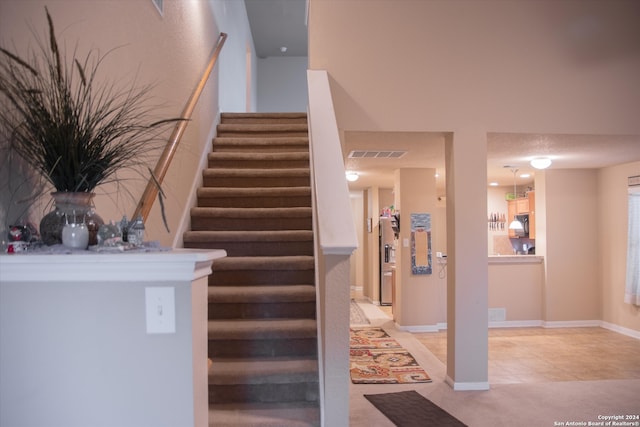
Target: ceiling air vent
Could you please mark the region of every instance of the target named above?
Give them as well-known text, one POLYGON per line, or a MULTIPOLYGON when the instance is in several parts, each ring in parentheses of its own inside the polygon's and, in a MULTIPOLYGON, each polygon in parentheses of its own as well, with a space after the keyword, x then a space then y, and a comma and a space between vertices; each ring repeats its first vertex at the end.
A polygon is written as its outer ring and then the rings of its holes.
POLYGON ((361 159, 381 158, 394 159, 400 158, 407 153, 407 151, 387 150, 382 151, 358 150, 354 150, 349 153, 348 158, 361 159))

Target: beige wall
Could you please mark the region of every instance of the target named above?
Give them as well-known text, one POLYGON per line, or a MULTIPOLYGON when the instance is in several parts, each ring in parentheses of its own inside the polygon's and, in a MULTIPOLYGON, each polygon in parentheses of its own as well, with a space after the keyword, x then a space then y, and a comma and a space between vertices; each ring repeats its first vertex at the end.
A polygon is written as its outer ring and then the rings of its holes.
POLYGON ((601 318, 600 300, 601 294, 601 287, 599 278, 601 254, 598 233, 598 217, 597 170, 574 169, 576 170, 546 170, 546 212, 542 213, 538 207, 537 214, 546 216, 546 246, 545 309, 544 318, 547 322, 566 321, 597 320, 601 318))
MULTIPOLYGON (((19 51, 34 40, 29 28, 44 36, 46 29, 45 4, 52 15, 60 43, 73 50, 77 42, 80 57, 93 48, 103 54, 115 48, 101 67, 104 76, 126 84, 135 80, 140 84, 154 84, 154 102, 159 105, 158 112, 163 117, 179 116, 190 94, 201 75, 219 34, 210 2, 164 1, 164 17, 160 16, 151 1, 89 1, 58 0, 53 2, 41 0, 3 0, 0 4, 0 34, 3 44, 15 44, 19 51)), ((157 201, 147 223, 147 239, 160 241, 163 245, 171 245, 198 170, 198 164, 218 111, 217 71, 212 77, 203 94, 164 183, 165 203, 170 232, 165 231, 160 218, 160 211, 157 201)), ((97 188, 96 211, 106 220, 119 220, 124 214, 131 216, 146 184, 146 177, 129 174, 129 179, 117 186, 105 185, 97 188)), ((157 153, 150 162, 151 169, 156 165, 157 153)), ((35 214, 38 221, 42 214, 35 214)))
MULTIPOLYGON (((422 1, 310 0, 309 34, 310 68, 327 70, 332 78, 332 89, 340 131, 387 131, 452 132, 452 158, 447 160, 447 210, 448 228, 449 280, 450 295, 470 295, 475 286, 485 286, 477 276, 486 260, 486 217, 486 173, 485 134, 492 132, 595 134, 640 134, 636 112, 640 110, 640 58, 638 52, 640 3, 625 1, 521 1, 481 0, 448 2, 422 1), (597 34, 586 32, 579 36, 574 31, 588 15, 594 17, 605 37, 593 43, 597 34), (483 245, 462 249, 465 239, 482 239, 483 245), (450 290, 455 283, 463 284, 464 289, 450 290)), ((547 232, 536 239, 536 249, 541 249, 549 262, 543 303, 546 320, 553 321, 599 319, 603 311, 610 314, 615 307, 601 307, 601 294, 600 273, 598 224, 595 171, 560 172, 548 174, 546 189, 536 188, 537 208, 547 210, 547 217, 539 215, 538 233, 547 232), (569 213, 586 209, 586 216, 573 222, 569 213), (592 233, 583 231, 594 226, 592 233)), ((459 314, 475 312, 485 297, 481 293, 459 306, 459 314)), ((618 318, 638 331, 632 312, 618 318)), ((602 267, 619 269, 617 263, 602 267)))
POLYGON ((437 246, 437 242, 442 241, 442 232, 447 229, 442 228, 442 215, 437 214, 443 210, 436 208, 436 200, 435 169, 423 168, 403 168, 395 171, 395 207, 400 210, 401 225, 396 252, 396 296, 397 302, 394 313, 396 323, 402 327, 409 328, 413 326, 434 326, 446 322, 446 280, 438 275, 435 256, 437 246), (414 275, 411 271, 411 213, 431 213, 431 226, 433 255, 432 260, 433 269, 432 274, 424 275, 414 275), (405 241, 409 244, 405 248, 405 241))
POLYGON ((610 324, 633 330, 637 333, 640 329, 640 307, 624 303, 626 265, 628 208, 627 193, 627 177, 640 175, 640 162, 635 162, 602 169, 598 172, 598 234, 601 260, 600 279, 602 286, 602 291, 600 295, 602 310, 602 320, 610 324))
POLYGON ((351 287, 359 288, 363 288, 365 281, 365 270, 364 265, 368 251, 368 247, 363 244, 367 232, 366 227, 366 222, 364 219, 364 194, 361 192, 351 192, 350 195, 351 210, 353 214, 352 218, 354 219, 357 237, 359 244, 358 248, 351 254, 350 261, 350 281, 351 287))
POLYGON ((506 322, 531 321, 524 324, 537 324, 542 318, 542 290, 544 282, 544 261, 540 263, 503 263, 498 260, 494 262, 489 260, 489 309, 506 309, 506 322))

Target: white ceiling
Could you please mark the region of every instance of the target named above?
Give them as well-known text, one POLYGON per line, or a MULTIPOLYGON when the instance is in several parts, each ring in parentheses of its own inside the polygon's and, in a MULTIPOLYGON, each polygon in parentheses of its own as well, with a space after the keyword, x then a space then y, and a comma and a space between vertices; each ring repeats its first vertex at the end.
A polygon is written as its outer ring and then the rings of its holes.
MULTIPOLYGON (((487 186, 491 181, 503 186, 513 185, 513 168, 518 170, 517 185, 528 184, 533 181, 536 170, 528 164, 533 157, 549 157, 554 162, 549 169, 599 168, 640 160, 640 136, 557 135, 544 134, 489 133, 487 137, 487 186), (520 174, 529 174, 530 178, 520 178, 520 174)), ((351 190, 363 189, 372 186, 393 187, 393 174, 395 169, 415 167, 434 168, 439 175, 436 182, 439 189, 444 190, 444 135, 440 133, 426 133, 344 132, 345 146, 344 154, 346 169, 359 172, 360 180, 349 184, 351 190), (348 159, 348 152, 359 149, 380 150, 407 150, 407 154, 398 159, 348 159)))
MULTIPOLYGON (((547 156, 553 159, 552 168, 599 168, 634 161, 640 161, 640 136, 575 135, 492 133, 487 135, 487 154, 488 182, 495 181, 502 185, 513 185, 513 172, 507 166, 514 166, 519 170, 518 174, 528 173, 532 176, 527 180, 518 178, 518 184, 525 184, 532 181, 535 170, 528 163, 532 157, 547 156)), ((354 190, 372 186, 393 187, 393 170, 403 167, 434 168, 440 175, 436 182, 440 188, 444 188, 444 138, 441 133, 373 132, 344 132, 344 152, 346 168, 360 173, 361 178, 348 186, 354 190), (399 159, 347 159, 348 152, 359 149, 376 150, 408 150, 407 154, 399 159)), ((258 57, 281 56, 307 56, 306 0, 245 0, 249 21, 258 57), (282 46, 288 47, 286 52, 279 51, 282 46)))

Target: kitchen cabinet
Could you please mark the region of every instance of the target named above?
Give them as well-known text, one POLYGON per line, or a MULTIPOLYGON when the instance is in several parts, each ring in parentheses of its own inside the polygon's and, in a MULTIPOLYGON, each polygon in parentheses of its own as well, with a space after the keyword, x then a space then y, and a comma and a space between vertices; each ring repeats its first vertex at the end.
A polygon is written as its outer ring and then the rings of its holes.
MULTIPOLYGON (((529 191, 525 197, 523 197, 508 201, 508 223, 511 223, 515 219, 515 215, 524 214, 529 214, 529 239, 535 239, 535 191, 529 191)), ((511 239, 517 237, 514 230, 509 229, 508 234, 511 239)))
POLYGON ((515 200, 516 206, 517 214, 524 214, 529 213, 530 208, 528 196, 523 198, 519 198, 515 200))

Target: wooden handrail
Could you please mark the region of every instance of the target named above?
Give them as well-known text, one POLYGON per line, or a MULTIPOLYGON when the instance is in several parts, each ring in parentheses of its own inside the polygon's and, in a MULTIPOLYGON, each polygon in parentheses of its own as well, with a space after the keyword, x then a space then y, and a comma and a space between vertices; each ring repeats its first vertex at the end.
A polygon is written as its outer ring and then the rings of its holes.
POLYGON ((140 216, 146 221, 159 190, 159 186, 163 181, 183 135, 199 98, 216 63, 222 48, 227 37, 227 33, 220 33, 220 35, 209 62, 198 84, 192 93, 190 98, 184 108, 180 117, 183 119, 177 123, 161 155, 150 179, 132 217, 134 219, 140 216))

